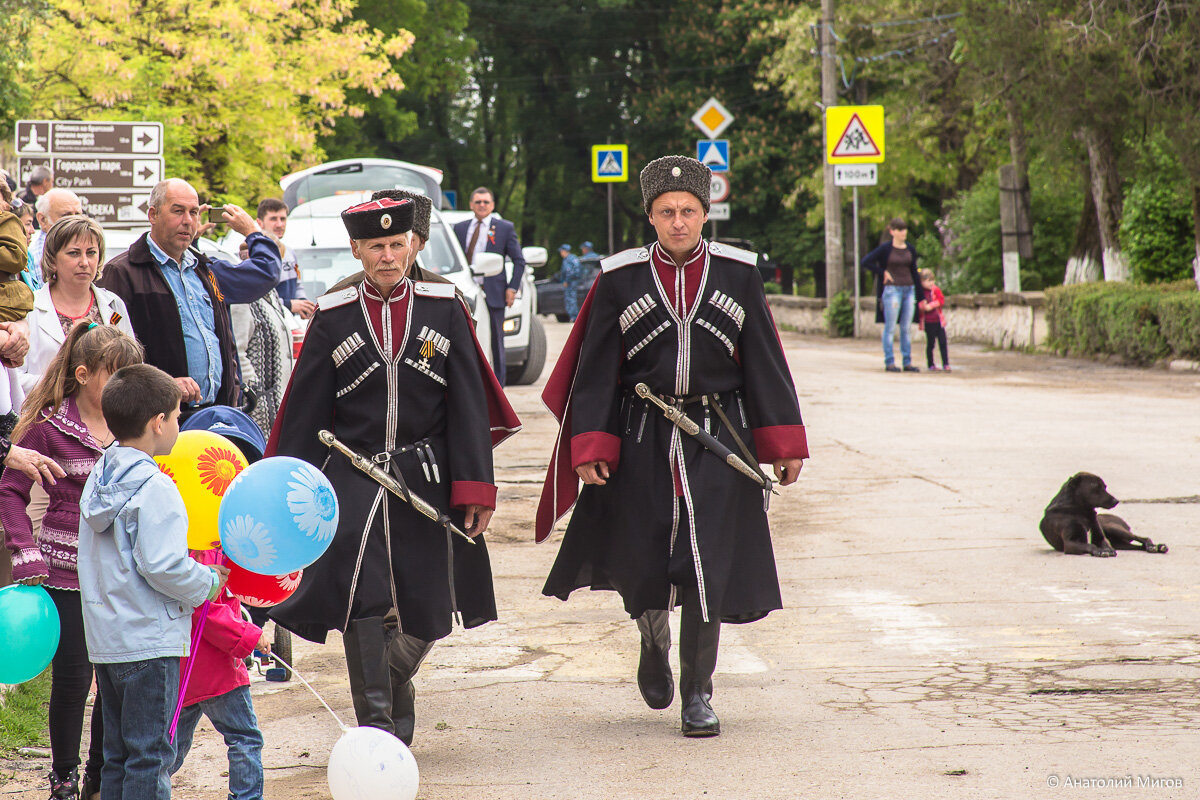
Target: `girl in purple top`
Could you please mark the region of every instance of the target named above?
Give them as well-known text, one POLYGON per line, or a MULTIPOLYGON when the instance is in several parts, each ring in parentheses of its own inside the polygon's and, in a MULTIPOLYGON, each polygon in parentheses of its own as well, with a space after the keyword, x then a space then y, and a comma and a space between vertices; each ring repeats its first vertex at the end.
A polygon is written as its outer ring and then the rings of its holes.
MULTIPOLYGON (((61 623, 60 643, 53 660, 49 720, 52 755, 51 800, 79 797, 78 772, 84 708, 93 676, 85 642, 76 565, 81 491, 96 461, 112 439, 100 408, 100 395, 109 376, 121 367, 143 361, 142 345, 115 327, 81 323, 73 329, 26 401, 12 437, 14 443, 53 458, 67 474, 52 484, 45 482, 49 502, 38 541, 33 538, 31 520, 26 512, 33 480, 19 470, 7 469, 0 478, 0 520, 4 529, 5 543, 12 556, 14 581, 29 585, 43 584, 56 605, 61 623)), ((93 704, 92 739, 85 774, 83 797, 89 800, 98 790, 102 764, 100 702, 93 704)))

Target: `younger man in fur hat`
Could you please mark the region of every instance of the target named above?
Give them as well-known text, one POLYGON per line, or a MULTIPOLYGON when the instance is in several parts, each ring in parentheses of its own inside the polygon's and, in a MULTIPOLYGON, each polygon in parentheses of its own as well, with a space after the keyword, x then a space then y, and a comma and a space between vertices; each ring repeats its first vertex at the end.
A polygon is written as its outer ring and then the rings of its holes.
POLYGON ((536 534, 540 542, 579 497, 543 592, 565 600, 576 588, 616 589, 641 633, 641 656, 637 677, 640 692, 650 708, 666 708, 673 700, 674 684, 668 660, 670 610, 681 605, 680 682, 682 733, 690 737, 718 736, 721 727, 711 704, 721 622, 750 623, 782 606, 762 489, 688 436, 632 390, 639 382, 685 413, 750 465, 770 464, 782 486, 795 482, 808 451, 794 386, 765 298, 755 254, 701 238, 709 207, 710 170, 695 159, 669 155, 651 162, 640 174, 645 210, 658 236, 654 243, 607 257, 542 397, 562 423, 538 512, 536 534))
POLYGON ((342 630, 357 724, 378 727, 411 744, 415 719, 412 676, 434 641, 450 633, 455 616, 469 629, 497 618, 488 556, 483 537, 497 502, 491 448, 520 427, 475 339, 469 313, 450 284, 415 281, 408 276, 413 246, 414 200, 384 198, 353 206, 342 214, 354 255, 363 265, 363 282, 321 296, 268 445, 267 454, 296 456, 324 469, 339 497, 340 518, 331 546, 319 560, 306 569, 298 591, 269 613, 279 624, 312 641, 323 643, 330 629, 342 630), (470 542, 452 534, 447 526, 427 519, 317 439, 323 429, 374 461, 409 490, 435 506, 471 538, 470 542), (395 614, 402 632, 405 674, 395 681, 389 659, 398 628, 385 619, 395 614), (296 386, 299 400, 289 402, 296 386))

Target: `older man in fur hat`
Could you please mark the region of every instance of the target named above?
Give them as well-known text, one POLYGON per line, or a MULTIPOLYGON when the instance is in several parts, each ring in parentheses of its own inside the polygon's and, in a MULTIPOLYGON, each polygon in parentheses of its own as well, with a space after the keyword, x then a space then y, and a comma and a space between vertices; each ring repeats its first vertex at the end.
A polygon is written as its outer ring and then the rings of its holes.
POLYGON ((456 616, 467 629, 497 619, 487 548, 482 538, 497 502, 491 448, 520 427, 477 343, 469 313, 450 284, 415 281, 410 277, 415 201, 384 198, 353 206, 342 214, 354 256, 363 264, 364 280, 321 297, 268 445, 268 454, 297 456, 323 469, 335 488, 340 504, 339 526, 328 552, 306 570, 298 591, 269 614, 280 624, 311 641, 324 642, 329 629, 342 630, 357 723, 381 728, 411 744, 415 720, 411 678, 433 642, 449 633, 456 616), (427 519, 317 439, 322 428, 372 460, 410 491, 437 507, 473 540, 455 537, 448 526, 427 519), (397 636, 403 636, 407 675, 397 686, 388 657, 397 636), (386 620, 395 614, 399 626, 386 620))
POLYGON ((641 655, 637 676, 640 692, 650 708, 666 708, 673 701, 674 683, 667 655, 671 643, 668 611, 682 605, 679 644, 682 733, 690 737, 718 736, 721 726, 711 704, 721 622, 749 623, 782 606, 762 487, 731 468, 633 391, 640 382, 685 414, 750 465, 771 464, 781 485, 795 482, 808 452, 794 385, 766 302, 755 254, 701 238, 709 207, 710 170, 695 159, 672 155, 652 161, 641 173, 644 208, 658 236, 654 243, 607 257, 542 397, 563 424, 538 509, 537 534, 540 541, 579 497, 543 593, 565 599, 577 588, 616 589, 641 632, 641 655))

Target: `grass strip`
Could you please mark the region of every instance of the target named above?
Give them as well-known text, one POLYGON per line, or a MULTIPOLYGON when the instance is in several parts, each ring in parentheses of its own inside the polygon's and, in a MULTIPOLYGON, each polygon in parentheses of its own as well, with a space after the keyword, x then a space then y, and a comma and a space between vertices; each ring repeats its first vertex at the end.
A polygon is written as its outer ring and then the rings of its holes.
POLYGON ((50 669, 48 668, 35 678, 9 689, 0 702, 0 751, 10 756, 23 747, 48 747, 48 707, 50 692, 50 669))

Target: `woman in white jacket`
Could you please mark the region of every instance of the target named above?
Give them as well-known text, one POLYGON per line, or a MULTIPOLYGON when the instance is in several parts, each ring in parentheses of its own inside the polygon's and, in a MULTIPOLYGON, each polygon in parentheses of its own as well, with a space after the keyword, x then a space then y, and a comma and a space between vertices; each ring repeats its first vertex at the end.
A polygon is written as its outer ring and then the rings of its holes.
POLYGON ((115 325, 130 336, 134 336, 124 301, 112 292, 94 285, 104 262, 104 233, 96 222, 84 216, 72 215, 62 218, 47 231, 41 264, 45 285, 34 294, 34 309, 28 316, 30 348, 21 371, 21 385, 26 393, 30 392, 40 379, 46 367, 58 351, 71 327, 81 321, 115 325))

